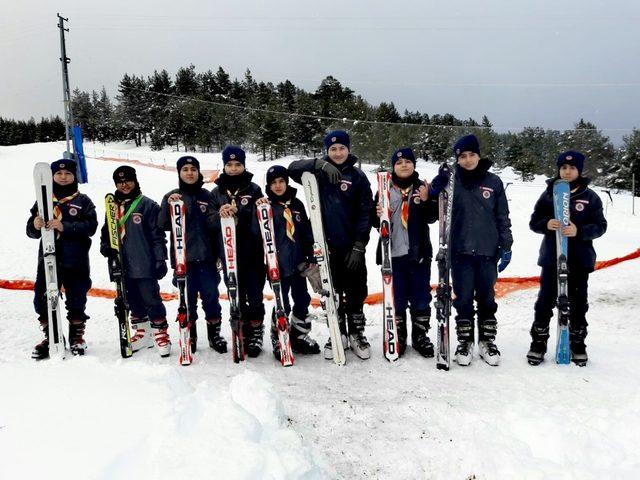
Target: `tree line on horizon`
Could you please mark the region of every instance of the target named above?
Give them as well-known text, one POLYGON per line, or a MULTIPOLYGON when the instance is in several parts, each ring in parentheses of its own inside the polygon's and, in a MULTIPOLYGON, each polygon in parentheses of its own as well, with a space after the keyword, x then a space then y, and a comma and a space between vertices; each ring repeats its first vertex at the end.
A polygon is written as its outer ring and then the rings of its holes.
MULTIPOLYGON (((85 139, 93 142, 132 141, 138 146, 147 143, 156 151, 169 146, 181 152, 218 152, 230 142, 261 154, 264 160, 290 155, 315 156, 322 154, 322 138, 328 130, 340 128, 349 131, 352 139, 352 152, 364 162, 388 165, 390 155, 396 148, 411 146, 419 158, 439 163, 451 157, 451 146, 459 136, 472 132, 479 137, 483 155, 493 160, 497 168, 512 167, 526 182, 538 174, 552 176, 556 173, 555 160, 560 152, 570 149, 583 151, 588 158, 584 174, 601 186, 630 190, 632 173, 640 174, 640 128, 623 137, 622 145, 618 148, 591 122, 579 118, 573 129, 562 131, 527 126, 518 132, 497 133, 486 115, 479 121, 472 118, 460 119, 451 114, 430 114, 414 111, 399 112, 392 101, 374 105, 333 77, 327 75, 314 92, 308 92, 285 80, 277 84, 255 80, 248 69, 242 79, 233 79, 221 66, 215 71, 197 72, 194 65, 178 69, 173 78, 166 70, 156 71, 148 77, 125 73, 119 83, 115 100, 110 99, 105 88, 91 93, 75 89, 71 98, 75 121, 82 127, 85 139)), ((0 117, 0 146, 65 139, 64 122, 56 116, 39 120, 17 121, 0 117)))

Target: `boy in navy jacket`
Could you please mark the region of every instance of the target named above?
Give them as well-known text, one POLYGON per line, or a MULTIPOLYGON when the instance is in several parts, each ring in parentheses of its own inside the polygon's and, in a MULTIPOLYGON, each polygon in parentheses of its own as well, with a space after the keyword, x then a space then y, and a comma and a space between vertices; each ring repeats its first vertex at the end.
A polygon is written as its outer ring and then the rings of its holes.
MULTIPOLYGON (((76 174, 76 164, 73 160, 61 159, 52 163, 51 168, 53 175, 53 218, 47 227, 55 230, 55 240, 57 272, 59 286, 65 286, 65 303, 69 325, 69 343, 71 351, 74 355, 83 355, 86 349, 86 343, 84 339, 85 324, 88 317, 85 313, 87 293, 91 286, 89 259, 88 253, 91 245, 90 237, 94 235, 98 224, 94 205, 89 197, 79 192, 76 174)), ((38 263, 34 297, 34 306, 45 338, 32 350, 32 358, 41 359, 49 357, 48 314, 43 256, 41 246, 38 255, 38 263)), ((31 209, 31 214, 27 222, 26 231, 28 237, 40 240, 41 230, 45 225, 44 220, 38 215, 37 202, 31 209)))
MULTIPOLYGON (((363 359, 370 359, 370 346, 365 335, 365 318, 363 312, 363 306, 367 293, 367 272, 365 260, 365 251, 369 238, 371 226, 370 216, 373 204, 370 184, 364 172, 356 166, 357 158, 349 152, 350 146, 350 138, 347 132, 338 130, 329 133, 323 141, 328 154, 322 159, 308 159, 293 161, 289 167, 289 172, 292 179, 300 184, 303 172, 313 172, 317 176, 325 235, 329 251, 330 267, 334 287, 340 298, 339 313, 343 344, 345 348, 350 344, 351 348, 357 356, 363 359), (347 324, 349 337, 347 341, 347 324)), ((330 338, 323 351, 326 359, 333 358, 330 338)))
MULTIPOLYGON (((222 234, 220 228, 220 217, 236 217, 236 238, 239 298, 239 305, 246 350, 249 357, 256 357, 261 353, 264 333, 264 318, 263 289, 266 277, 266 270, 261 236, 255 230, 254 225, 257 221, 255 204, 257 200, 263 197, 260 187, 251 181, 253 175, 245 169, 246 156, 244 150, 236 146, 227 146, 222 153, 224 168, 223 172, 215 182, 217 186, 212 191, 214 209, 220 213, 216 218, 216 228, 220 251, 222 251, 222 234)), ((226 272, 226 266, 223 258, 223 264, 226 272)))
MULTIPOLYGON (((421 180, 415 170, 416 158, 411 148, 403 148, 396 151, 391 157, 392 175, 392 183, 390 191, 391 223, 391 249, 395 310, 398 329, 399 352, 402 356, 406 348, 407 332, 406 311, 410 304, 412 327, 412 347, 424 357, 434 357, 434 347, 427 334, 430 327, 431 302, 430 271, 433 252, 429 234, 429 225, 438 219, 438 191, 431 189, 428 183, 421 180)), ((376 215, 373 219, 373 227, 380 228, 379 218, 382 214, 378 192, 376 196, 376 215)), ((382 263, 381 242, 379 240, 376 255, 377 265, 382 263)))
MULTIPOLYGON (((113 172, 113 179, 116 186, 115 199, 119 209, 118 222, 122 224, 119 229, 123 262, 125 290, 131 314, 131 325, 135 332, 131 339, 133 351, 154 346, 150 340, 152 329, 154 342, 160 355, 165 358, 170 355, 170 342, 166 317, 166 310, 161 298, 158 281, 167 274, 166 260, 167 256, 165 233, 157 224, 159 207, 156 202, 142 194, 135 169, 129 166, 120 166, 113 172)), ((110 245, 106 220, 101 231, 101 254, 108 258, 116 253, 110 245)))
MULTIPOLYGON (((169 201, 182 199, 186 210, 185 228, 186 232, 186 250, 187 300, 189 313, 191 344, 194 353, 197 347, 198 294, 200 297, 206 320, 209 346, 219 353, 225 353, 227 349, 226 340, 220 335, 221 321, 221 310, 218 287, 220 282, 217 266, 217 262, 219 258, 218 243, 215 233, 216 216, 218 213, 215 209, 211 192, 203 188, 204 180, 200 170, 200 162, 194 156, 182 156, 177 162, 179 188, 172 190, 165 195, 161 203, 158 224, 165 231, 171 231, 171 219, 169 201)), ((175 269, 174 251, 171 247, 171 266, 175 269)), ((172 248, 174 238, 171 236, 172 248)))
MULTIPOLYGON (((290 316, 290 334, 292 350, 297 353, 308 354, 318 354, 320 349, 316 341, 309 336, 311 329, 311 322, 308 316, 308 309, 311 299, 308 293, 306 280, 306 276, 319 287, 319 269, 313 261, 313 238, 310 224, 303 202, 296 197, 297 190, 288 185, 289 175, 286 167, 276 165, 268 169, 266 176, 266 192, 272 208, 278 263, 280 272, 283 301, 286 313, 290 316), (289 292, 293 301, 293 308, 290 303, 289 292)), ((280 354, 274 315, 272 319, 271 336, 274 355, 280 361, 280 354)))
POLYGON ((508 204, 503 184, 498 176, 488 171, 493 162, 481 157, 478 139, 472 134, 459 139, 454 146, 454 153, 457 161, 456 168, 451 230, 452 280, 455 299, 453 303, 456 310, 456 325, 458 341, 455 357, 458 364, 465 366, 471 364, 474 342, 474 298, 477 304, 478 330, 479 337, 478 345, 480 356, 490 365, 499 365, 500 353, 494 342, 497 332, 496 305, 494 289, 498 273, 504 270, 511 260, 512 235, 508 204))
POLYGON ((596 193, 588 187, 589 179, 581 176, 585 158, 582 153, 575 151, 568 151, 560 154, 557 160, 558 172, 555 178, 548 180, 548 186, 536 203, 529 225, 532 231, 544 235, 540 249, 538 265, 542 267, 538 298, 535 304, 535 316, 530 332, 532 339, 530 350, 527 356, 531 364, 535 365, 541 363, 546 352, 550 321, 557 298, 556 230, 562 228, 562 233, 568 237, 568 293, 570 305, 570 322, 569 326, 572 361, 584 366, 588 359, 584 342, 587 332, 586 313, 588 309, 588 275, 594 270, 596 254, 591 242, 605 233, 608 226, 603 214, 602 202, 596 193), (553 202, 553 182, 559 178, 570 181, 570 224, 563 228, 555 218, 553 202))

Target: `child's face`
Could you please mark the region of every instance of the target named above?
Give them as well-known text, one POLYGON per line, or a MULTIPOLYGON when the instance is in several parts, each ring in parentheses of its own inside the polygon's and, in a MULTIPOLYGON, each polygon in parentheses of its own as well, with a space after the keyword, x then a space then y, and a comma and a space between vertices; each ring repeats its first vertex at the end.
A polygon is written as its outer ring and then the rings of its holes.
POLYGON ((480 160, 480 156, 474 152, 466 151, 461 153, 458 157, 457 163, 466 170, 473 170, 477 167, 480 160))
POLYGON ((569 182, 576 180, 579 176, 579 171, 575 166, 567 164, 562 164, 559 170, 559 174, 560 178, 569 182))
POLYGON ((403 179, 408 177, 412 175, 415 169, 413 162, 407 159, 403 158, 399 158, 396 162, 394 166, 394 172, 398 177, 403 179))
POLYGON ((284 178, 279 177, 274 180, 269 186, 270 189, 274 194, 279 196, 284 194, 287 188, 287 183, 284 179, 284 178))
POLYGON ((59 185, 64 186, 68 185, 74 182, 75 176, 70 171, 63 169, 56 171, 53 177, 54 182, 59 185))
POLYGON ((349 153, 349 149, 345 145, 339 144, 334 144, 329 147, 328 151, 328 155, 331 160, 335 163, 339 165, 346 161, 349 153))
POLYGON ((182 181, 189 185, 195 184, 199 177, 199 172, 196 167, 192 165, 186 164, 181 168, 180 173, 180 177, 182 181))
POLYGON ((135 182, 132 180, 126 180, 124 181, 119 181, 116 185, 116 190, 125 195, 131 192, 135 187, 135 182))
POLYGON ((231 160, 226 163, 224 167, 224 171, 227 175, 234 176, 239 175, 244 172, 245 168, 240 161, 235 160, 231 160))

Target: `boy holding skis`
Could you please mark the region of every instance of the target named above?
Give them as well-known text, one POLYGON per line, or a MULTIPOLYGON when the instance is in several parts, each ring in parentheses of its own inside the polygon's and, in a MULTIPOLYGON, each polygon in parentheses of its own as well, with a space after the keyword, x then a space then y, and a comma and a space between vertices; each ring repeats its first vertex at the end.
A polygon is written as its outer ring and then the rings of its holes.
MULTIPOLYGON (((219 353, 227 353, 227 342, 220 334, 221 324, 221 309, 218 288, 220 280, 216 265, 219 256, 217 239, 214 234, 216 212, 211 192, 203 188, 204 180, 200 170, 200 162, 194 156, 182 156, 177 162, 179 187, 167 193, 162 200, 158 221, 159 226, 165 231, 171 231, 170 201, 182 199, 186 210, 185 228, 186 232, 186 252, 187 298, 189 317, 191 324, 190 332, 192 351, 197 349, 197 319, 198 295, 200 295, 206 320, 209 346, 219 353)), ((172 247, 171 252, 171 265, 175 270, 175 260, 172 247)), ((171 240, 173 246, 173 236, 171 240)))
MULTIPOLYGON (((373 205, 370 183, 363 171, 356 167, 357 158, 350 153, 350 138, 346 131, 336 130, 326 135, 324 142, 327 154, 323 159, 305 159, 292 162, 289 168, 290 177, 300 184, 303 172, 314 172, 317 178, 322 208, 322 216, 329 253, 331 275, 336 292, 340 299, 339 311, 342 339, 345 349, 349 343, 356 356, 362 359, 370 359, 370 346, 364 333, 365 327, 365 318, 363 312, 363 304, 367 294, 367 272, 365 260, 365 249, 369 239, 371 224, 370 216, 373 205), (347 325, 349 338, 347 342, 347 325)), ((330 338, 324 349, 324 355, 327 360, 334 358, 330 338)))
MULTIPOLYGON (((268 169, 266 176, 266 191, 272 209, 278 262, 284 307, 287 315, 291 314, 290 319, 290 334, 292 350, 296 353, 309 354, 319 354, 320 349, 316 341, 309 336, 311 329, 311 322, 308 316, 308 309, 311 299, 307 290, 306 278, 308 278, 315 290, 320 290, 319 268, 313 259, 313 239, 310 223, 303 203, 296 196, 297 190, 289 185, 289 173, 286 167, 276 165, 268 169), (293 309, 289 300, 289 291, 293 300, 293 309)), ((274 355, 280 361, 280 346, 278 340, 274 315, 272 319, 271 336, 274 355)))
MULTIPOLYGON (((251 181, 253 175, 245 169, 246 154, 244 150, 236 146, 228 146, 222 151, 223 172, 215 182, 217 186, 212 191, 214 210, 218 210, 220 217, 234 217, 236 221, 236 238, 239 297, 239 305, 246 351, 249 357, 258 357, 262 350, 264 331, 264 316, 263 291, 266 275, 261 235, 255 230, 254 225, 257 221, 255 205, 257 200, 263 197, 260 187, 251 181)), ((220 229, 219 217, 216 216, 216 230, 220 229)), ((222 233, 218 235, 222 243, 222 233)))
POLYGON ((512 235, 508 204, 503 184, 498 176, 488 171, 492 164, 490 160, 481 157, 478 139, 472 134, 460 138, 455 144, 453 149, 456 160, 451 235, 451 249, 452 255, 451 272, 455 297, 453 304, 456 310, 456 326, 458 341, 455 357, 458 365, 467 366, 472 362, 474 339, 474 298, 477 304, 479 355, 489 364, 495 366, 500 363, 500 353, 494 342, 497 332, 496 305, 494 290, 498 272, 502 272, 511 260, 512 235))
MULTIPOLYGON (((169 338, 165 307, 161 299, 158 281, 167 274, 166 260, 167 256, 165 234, 157 224, 159 207, 156 202, 142 194, 135 169, 129 166, 121 166, 114 171, 113 178, 116 188, 114 195, 118 206, 118 227, 121 243, 121 253, 123 260, 125 290, 131 314, 131 325, 135 332, 131 339, 132 350, 136 351, 154 345, 150 341, 152 328, 154 342, 161 357, 169 357, 171 344, 169 338)), ((106 221, 101 230, 101 252, 104 257, 109 258, 117 253, 111 248, 106 221)))
POLYGON ((532 231, 544 235, 540 249, 538 265, 542 267, 538 298, 535 304, 535 316, 530 332, 532 339, 530 350, 527 356, 530 364, 536 365, 542 362, 546 352, 549 335, 549 325, 556 302, 558 290, 556 246, 556 231, 561 229, 564 236, 568 237, 568 294, 570 307, 569 336, 572 361, 583 366, 588 359, 584 341, 587 333, 586 313, 588 309, 588 277, 595 267, 596 254, 592 244, 593 240, 603 235, 607 228, 607 222, 604 217, 602 203, 598 195, 588 187, 589 179, 582 176, 585 157, 582 153, 575 151, 568 151, 561 154, 557 159, 558 172, 555 178, 548 180, 548 186, 536 203, 529 225, 532 231), (558 179, 569 181, 570 195, 570 224, 564 227, 555 219, 553 199, 553 183, 558 179))
MULTIPOLYGON (((415 169, 416 161, 414 153, 411 148, 403 148, 395 151, 391 158, 392 169, 390 194, 391 252, 394 303, 398 334, 399 352, 402 356, 406 348, 407 334, 406 311, 409 304, 412 323, 412 347, 424 357, 434 357, 434 347, 427 334, 430 328, 431 300, 430 273, 431 261, 433 254, 428 225, 438 220, 438 193, 449 182, 446 172, 438 174, 431 185, 421 180, 415 169)), ((373 219, 375 229, 380 227, 379 217, 383 214, 379 199, 380 191, 376 195, 376 215, 373 219)), ((379 241, 376 253, 376 263, 382 264, 382 247, 379 241)))
MULTIPOLYGON (((88 196, 79 192, 76 174, 76 164, 73 160, 61 159, 52 163, 51 168, 53 175, 53 217, 46 226, 44 221, 38 214, 37 204, 33 206, 26 227, 27 236, 38 240, 41 236, 41 229, 45 227, 55 230, 55 243, 58 284, 65 289, 67 316, 69 323, 69 343, 71 351, 74 355, 83 355, 87 347, 84 337, 86 319, 90 318, 85 313, 87 293, 91 286, 89 258, 88 254, 91 244, 90 237, 94 235, 98 224, 94 205, 88 196)), ((32 350, 32 358, 40 360, 49 357, 48 307, 47 307, 45 277, 42 249, 40 246, 34 296, 34 306, 45 338, 32 350)))

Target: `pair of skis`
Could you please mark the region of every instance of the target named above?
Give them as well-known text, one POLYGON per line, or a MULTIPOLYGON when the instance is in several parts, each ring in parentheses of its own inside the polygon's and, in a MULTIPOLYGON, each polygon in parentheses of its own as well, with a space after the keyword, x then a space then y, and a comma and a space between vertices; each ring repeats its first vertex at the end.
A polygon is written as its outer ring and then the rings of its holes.
POLYGON ((38 214, 45 223, 45 227, 41 228, 41 242, 45 276, 48 323, 50 357, 64 359, 66 354, 66 341, 63 334, 60 301, 60 290, 58 284, 55 241, 55 231, 51 228, 47 228, 46 224, 53 219, 53 181, 51 168, 49 164, 44 162, 38 162, 34 167, 33 176, 37 202, 38 214))
POLYGON ((569 343, 569 325, 570 309, 568 293, 568 240, 566 236, 562 234, 562 228, 570 225, 570 184, 565 180, 559 179, 554 182, 553 189, 553 195, 554 213, 555 219, 560 221, 562 227, 556 231, 557 280, 558 286, 557 302, 558 314, 558 325, 556 345, 556 363, 561 364, 569 364, 571 360, 571 353, 569 343))

